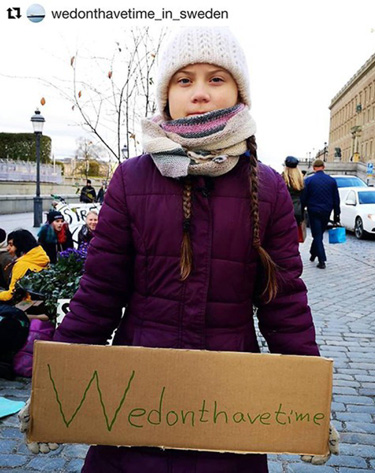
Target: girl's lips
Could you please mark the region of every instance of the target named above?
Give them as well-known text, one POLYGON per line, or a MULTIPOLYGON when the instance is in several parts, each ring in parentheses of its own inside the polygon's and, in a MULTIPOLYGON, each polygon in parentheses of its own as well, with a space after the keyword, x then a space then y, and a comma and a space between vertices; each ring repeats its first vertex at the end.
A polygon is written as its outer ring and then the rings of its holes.
POLYGON ((199 115, 204 114, 209 112, 193 112, 195 113, 191 113, 186 116, 190 116, 199 115))

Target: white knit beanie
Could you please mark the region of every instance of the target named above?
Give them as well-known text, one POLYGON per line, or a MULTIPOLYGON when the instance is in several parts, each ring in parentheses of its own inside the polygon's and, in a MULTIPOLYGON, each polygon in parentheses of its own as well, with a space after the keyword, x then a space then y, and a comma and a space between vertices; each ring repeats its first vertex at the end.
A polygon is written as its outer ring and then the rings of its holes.
POLYGON ((168 92, 168 88, 171 78, 179 69, 190 64, 203 63, 213 64, 222 67, 230 72, 237 84, 240 96, 242 102, 250 107, 249 75, 245 55, 240 45, 229 29, 225 27, 186 27, 179 30, 177 34, 173 37, 161 53, 158 68, 157 91, 157 103, 160 114, 163 114, 167 103, 168 92))

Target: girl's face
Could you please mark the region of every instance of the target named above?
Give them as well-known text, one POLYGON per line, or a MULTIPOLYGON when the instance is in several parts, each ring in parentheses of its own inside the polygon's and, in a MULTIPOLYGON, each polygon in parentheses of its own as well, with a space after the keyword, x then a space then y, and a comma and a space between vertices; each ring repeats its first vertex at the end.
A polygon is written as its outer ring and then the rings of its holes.
POLYGON ((64 224, 64 220, 62 219, 57 219, 52 222, 52 226, 55 231, 56 232, 60 232, 64 224))
POLYGON ((7 248, 8 253, 13 257, 16 256, 16 247, 15 247, 12 239, 8 241, 7 248))
POLYGON ((169 113, 172 119, 184 118, 188 116, 198 115, 220 109, 232 107, 238 103, 238 90, 237 85, 231 74, 226 70, 219 66, 206 63, 199 63, 184 67, 174 74, 169 84, 168 93, 168 99, 169 113))

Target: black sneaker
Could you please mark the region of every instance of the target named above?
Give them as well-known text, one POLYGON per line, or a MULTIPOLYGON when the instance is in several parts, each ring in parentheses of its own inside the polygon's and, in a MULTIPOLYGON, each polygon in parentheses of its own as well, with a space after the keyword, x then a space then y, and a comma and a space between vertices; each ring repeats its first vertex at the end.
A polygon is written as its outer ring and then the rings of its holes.
POLYGON ((317 264, 317 268, 321 269, 325 269, 326 268, 326 264, 324 262, 320 262, 317 264))

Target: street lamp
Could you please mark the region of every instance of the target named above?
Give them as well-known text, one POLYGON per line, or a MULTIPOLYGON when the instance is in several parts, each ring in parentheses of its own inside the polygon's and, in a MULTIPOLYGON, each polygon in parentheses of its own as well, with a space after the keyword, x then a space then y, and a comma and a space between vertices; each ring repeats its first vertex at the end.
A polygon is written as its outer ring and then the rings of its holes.
POLYGON ((128 148, 126 144, 125 144, 121 150, 122 154, 122 156, 124 160, 128 158, 128 148))
POLYGON ((31 119, 31 120, 36 138, 36 195, 33 200, 34 202, 34 227, 40 227, 42 220, 42 199, 40 196, 40 141, 43 130, 43 127, 45 120, 38 109, 37 109, 31 119))
POLYGON ((326 161, 327 147, 327 142, 324 142, 323 158, 324 163, 326 161))

